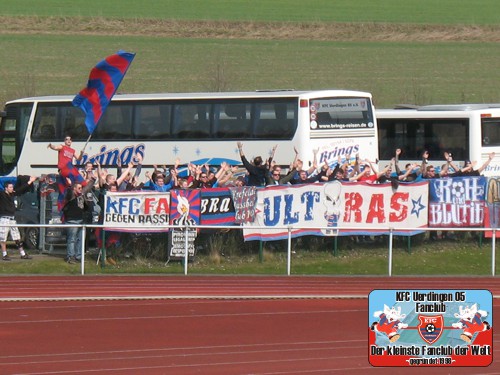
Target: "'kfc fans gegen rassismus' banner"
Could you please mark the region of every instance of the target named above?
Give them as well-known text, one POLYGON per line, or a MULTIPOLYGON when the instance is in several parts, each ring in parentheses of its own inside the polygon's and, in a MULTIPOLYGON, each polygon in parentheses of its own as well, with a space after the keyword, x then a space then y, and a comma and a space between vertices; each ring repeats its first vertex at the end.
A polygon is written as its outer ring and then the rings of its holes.
POLYGON ((107 229, 111 229, 115 231, 150 232, 165 231, 169 229, 164 227, 169 224, 170 206, 170 193, 148 192, 135 191, 133 192, 107 192, 105 196, 104 219, 103 223, 107 229))

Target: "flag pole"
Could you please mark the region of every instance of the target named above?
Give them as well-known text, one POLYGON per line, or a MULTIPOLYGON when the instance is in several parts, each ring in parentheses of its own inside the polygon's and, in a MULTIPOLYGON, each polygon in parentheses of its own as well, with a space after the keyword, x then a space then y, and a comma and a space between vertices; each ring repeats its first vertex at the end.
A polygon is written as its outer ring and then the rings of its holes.
POLYGON ((84 152, 91 138, 92 134, 90 134, 82 150, 82 154, 84 152))

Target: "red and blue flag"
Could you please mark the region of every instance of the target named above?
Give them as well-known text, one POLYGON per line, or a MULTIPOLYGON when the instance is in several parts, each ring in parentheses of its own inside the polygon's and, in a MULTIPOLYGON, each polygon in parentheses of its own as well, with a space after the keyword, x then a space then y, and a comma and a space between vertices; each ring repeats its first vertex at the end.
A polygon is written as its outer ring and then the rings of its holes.
POLYGON ((130 53, 123 51, 118 51, 116 54, 112 55, 101 61, 91 70, 87 86, 76 95, 72 103, 76 107, 81 108, 86 115, 85 124, 88 130, 89 134, 92 134, 115 93, 118 88, 135 56, 135 53, 130 53))

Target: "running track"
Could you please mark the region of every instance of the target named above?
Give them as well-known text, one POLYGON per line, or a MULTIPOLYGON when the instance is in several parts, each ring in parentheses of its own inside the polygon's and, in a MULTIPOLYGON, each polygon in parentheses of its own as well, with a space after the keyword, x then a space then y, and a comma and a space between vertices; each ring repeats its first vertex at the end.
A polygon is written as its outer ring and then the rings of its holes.
MULTIPOLYGON (((500 313, 500 278, 415 278, 325 277, 285 277, 107 276, 106 277, 1 277, 0 302, 0 374, 261 374, 391 374, 406 371, 400 368, 374 368, 368 362, 367 329, 367 296, 372 289, 489 289, 494 295, 494 316, 500 313)), ((411 368, 411 373, 440 374, 500 374, 500 363, 495 362, 487 368, 411 368)), ((499 357, 498 341, 494 335, 493 357, 499 357)))

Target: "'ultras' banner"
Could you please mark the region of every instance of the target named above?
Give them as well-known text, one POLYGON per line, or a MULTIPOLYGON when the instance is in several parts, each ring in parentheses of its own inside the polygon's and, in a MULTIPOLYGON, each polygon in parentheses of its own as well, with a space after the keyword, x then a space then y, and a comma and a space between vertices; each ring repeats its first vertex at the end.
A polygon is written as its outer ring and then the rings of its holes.
POLYGON ((106 229, 111 229, 115 231, 149 232, 162 231, 169 231, 165 226, 169 224, 170 204, 170 193, 134 191, 135 192, 107 192, 105 196, 104 219, 103 223, 106 229))
POLYGON ((396 191, 388 184, 342 183, 336 181, 323 184, 311 184, 287 187, 283 186, 269 187, 257 192, 256 221, 244 225, 244 240, 273 240, 288 238, 288 229, 272 228, 294 226, 301 228, 291 229, 291 236, 315 235, 322 236, 366 234, 388 234, 388 227, 394 228, 393 234, 410 235, 421 232, 410 232, 401 228, 425 228, 427 224, 428 182, 400 184, 396 191), (262 230, 257 227, 268 227, 262 230))
POLYGON ((484 211, 486 186, 487 178, 477 176, 473 177, 440 178, 429 180, 429 227, 482 227, 484 222, 485 209, 484 211))

